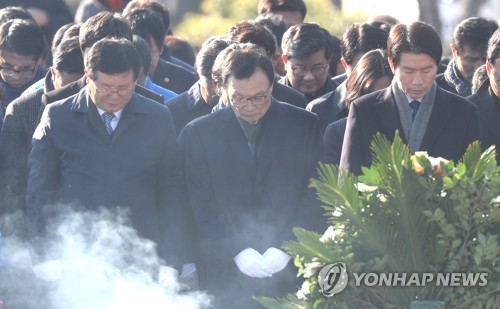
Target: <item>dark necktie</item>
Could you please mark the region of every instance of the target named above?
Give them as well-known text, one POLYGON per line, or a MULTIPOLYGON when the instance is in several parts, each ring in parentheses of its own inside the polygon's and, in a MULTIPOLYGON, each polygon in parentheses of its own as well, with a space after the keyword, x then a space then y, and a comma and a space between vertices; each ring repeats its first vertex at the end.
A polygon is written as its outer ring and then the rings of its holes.
POLYGON ((420 106, 421 102, 417 101, 418 100, 414 100, 409 103, 412 109, 412 119, 414 120, 420 106))
POLYGON ((111 121, 115 118, 115 115, 112 113, 108 112, 104 112, 102 115, 103 121, 104 119, 106 129, 109 135, 110 133, 110 136, 113 132, 113 129, 111 125, 111 121))

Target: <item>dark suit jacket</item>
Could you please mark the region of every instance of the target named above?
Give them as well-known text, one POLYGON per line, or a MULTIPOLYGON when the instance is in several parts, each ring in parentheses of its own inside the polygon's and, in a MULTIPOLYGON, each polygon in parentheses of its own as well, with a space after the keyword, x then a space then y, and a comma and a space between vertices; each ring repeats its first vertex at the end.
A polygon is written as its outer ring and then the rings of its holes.
POLYGON ((474 96, 473 101, 479 108, 479 115, 481 126, 481 142, 483 149, 486 149, 492 145, 495 145, 497 153, 496 158, 497 162, 500 162, 500 99, 493 92, 490 87, 489 79, 487 79, 481 86, 478 91, 474 96))
MULTIPOLYGON (((321 230, 324 224, 320 209, 308 186, 310 177, 314 175, 315 169, 321 150, 321 138, 317 117, 313 114, 298 108, 273 100, 271 106, 262 120, 262 126, 256 142, 256 156, 252 155, 247 140, 235 115, 231 108, 225 108, 209 115, 199 118, 188 124, 181 133, 180 142, 183 150, 184 168, 190 204, 194 214, 201 241, 198 260, 201 289, 210 288, 217 295, 234 286, 244 285, 243 294, 266 283, 269 279, 258 279, 247 277, 238 271, 232 259, 245 248, 251 247, 263 254, 266 249, 272 246, 279 249, 283 241, 293 239, 291 228, 295 226, 304 226, 321 230)), ((284 286, 289 286, 295 282, 293 276, 284 286)), ((279 280, 281 274, 277 273, 274 279, 279 280)), ((262 291, 267 294, 273 291, 262 291)))
POLYGON ((342 148, 347 121, 347 118, 343 118, 328 125, 325 131, 323 138, 324 152, 323 151, 322 161, 326 163, 336 164, 340 164, 340 160, 341 156, 342 148))
MULTIPOLYGON (((397 129, 405 144, 406 143, 396 103, 391 88, 391 87, 366 95, 353 102, 349 111, 341 158, 341 168, 357 174, 361 173, 361 166, 371 166, 371 154, 370 145, 376 132, 382 132, 391 142, 397 129)), ((444 158, 458 161, 470 143, 479 139, 480 131, 478 112, 477 108, 468 100, 437 87, 436 97, 430 120, 420 148, 431 156, 444 158)))
POLYGON ((150 76, 151 79, 155 84, 179 94, 186 91, 199 79, 197 73, 194 73, 174 64, 167 62, 160 58, 153 76, 150 76))
POLYGON ((343 74, 338 75, 331 78, 331 79, 337 86, 344 82, 347 78, 347 76, 344 72, 343 74))
MULTIPOLYGON (((336 89, 337 85, 331 78, 326 78, 325 84, 314 95, 305 95, 307 102, 311 102, 311 101, 324 95, 336 89)), ((293 88, 288 79, 286 75, 279 80, 279 84, 280 83, 289 87, 293 88)))
POLYGON ((305 108, 308 102, 305 96, 300 92, 290 87, 280 83, 279 82, 280 77, 276 78, 273 87, 272 95, 276 100, 290 104, 301 108, 305 108))
POLYGON ((320 125, 322 132, 325 132, 327 126, 332 123, 340 119, 347 117, 348 110, 343 99, 342 101, 341 95, 342 87, 337 87, 335 90, 324 95, 323 96, 312 101, 307 105, 306 109, 318 115, 320 121, 320 125))
POLYGON ((44 87, 22 95, 10 103, 7 108, 3 127, 0 136, 0 183, 1 197, 0 214, 18 210, 25 211, 25 206, 28 171, 28 156, 31 149, 31 142, 34 131, 39 122, 39 113, 43 94, 54 90, 51 71, 49 70, 45 78, 45 83, 44 87))
POLYGON ((165 106, 134 93, 131 101, 125 106, 120 120, 112 136, 107 133, 104 123, 93 103, 88 101, 86 87, 77 94, 69 98, 48 105, 33 136, 33 147, 29 157, 29 175, 27 197, 27 212, 30 223, 32 240, 36 240, 36 236, 43 235, 46 215, 42 210, 43 205, 56 205, 59 212, 68 204, 88 210, 94 210, 101 206, 112 208, 118 206, 130 208, 130 216, 132 224, 142 237, 148 238, 159 244, 160 253, 169 262, 174 261, 165 253, 174 254, 180 251, 175 248, 167 247, 167 243, 173 246, 173 238, 182 234, 180 230, 166 238, 165 230, 175 223, 184 224, 174 214, 180 209, 183 197, 182 192, 177 141, 169 110, 165 106))
POLYGON ((187 63, 173 56, 172 55, 170 47, 166 44, 164 44, 163 47, 163 51, 160 57, 164 60, 171 63, 182 67, 187 70, 196 74, 197 74, 196 70, 194 67, 187 63))
POLYGON ((171 112, 177 134, 179 134, 186 124, 197 118, 211 113, 213 107, 207 104, 201 95, 200 86, 197 81, 189 90, 173 98, 166 103, 166 105, 171 112))
POLYGON ((437 85, 444 89, 444 90, 457 94, 456 88, 452 86, 447 82, 445 78, 444 73, 440 74, 439 73, 436 77, 436 81, 437 85))

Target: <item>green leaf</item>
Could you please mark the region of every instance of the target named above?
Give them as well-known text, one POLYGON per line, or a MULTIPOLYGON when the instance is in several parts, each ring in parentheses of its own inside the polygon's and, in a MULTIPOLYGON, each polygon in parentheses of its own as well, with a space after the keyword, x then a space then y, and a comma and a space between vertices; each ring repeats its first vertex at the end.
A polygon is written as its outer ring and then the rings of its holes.
POLYGON ((333 250, 330 249, 328 245, 320 241, 321 235, 317 233, 300 228, 293 228, 293 232, 297 238, 297 242, 293 241, 289 241, 284 243, 282 247, 291 255, 299 255, 309 259, 317 258, 319 263, 325 264, 335 262, 338 257, 333 250))

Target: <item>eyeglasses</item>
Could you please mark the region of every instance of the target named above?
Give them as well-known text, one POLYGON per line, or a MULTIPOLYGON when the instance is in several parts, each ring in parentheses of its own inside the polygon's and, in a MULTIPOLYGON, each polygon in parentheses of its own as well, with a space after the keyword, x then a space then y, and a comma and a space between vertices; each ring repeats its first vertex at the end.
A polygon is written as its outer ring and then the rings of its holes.
MULTIPOLYGON (((38 63, 35 63, 32 69, 15 69, 11 66, 7 67, 2 64, 1 66, 0 64, 0 71, 1 71, 3 75, 10 77, 14 75, 15 74, 26 77, 27 76, 31 76, 35 71, 37 69, 38 63)), ((0 62, 1 60, 3 64, 4 63, 7 62, 1 57, 0 58, 0 62)))
POLYGON ((116 94, 120 96, 125 96, 129 94, 134 90, 135 86, 135 85, 128 86, 124 86, 116 88, 111 87, 107 86, 99 87, 95 84, 95 89, 97 94, 104 96, 109 96, 113 94, 116 94))
POLYGON ((37 65, 36 65, 31 69, 15 69, 7 67, 1 66, 0 64, 0 70, 2 73, 4 75, 9 77, 15 75, 13 74, 17 74, 21 76, 30 76, 33 74, 37 67, 37 65))
POLYGON ((328 66, 314 66, 309 68, 307 67, 302 67, 298 66, 300 67, 292 67, 293 74, 297 76, 302 77, 306 76, 309 71, 311 72, 311 74, 316 76, 319 75, 323 74, 326 71, 327 67, 328 66))
POLYGON ((240 108, 245 106, 250 102, 255 106, 260 106, 264 105, 267 101, 269 94, 265 95, 259 95, 248 98, 229 98, 233 106, 240 108))

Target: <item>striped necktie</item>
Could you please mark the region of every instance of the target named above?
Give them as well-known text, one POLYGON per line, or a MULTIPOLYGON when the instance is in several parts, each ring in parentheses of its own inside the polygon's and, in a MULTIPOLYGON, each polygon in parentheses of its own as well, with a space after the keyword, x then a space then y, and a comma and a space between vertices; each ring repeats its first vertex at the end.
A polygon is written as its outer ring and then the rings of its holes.
POLYGON ((111 122, 115 117, 116 116, 112 113, 108 112, 105 112, 101 115, 104 121, 107 132, 111 135, 113 132, 114 131, 112 125, 111 127, 111 122))

